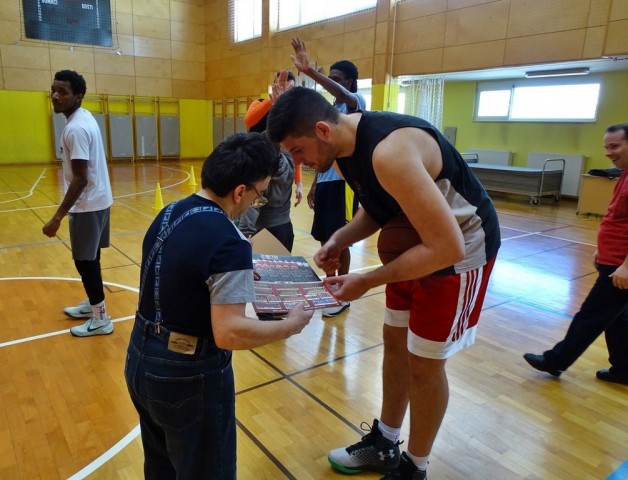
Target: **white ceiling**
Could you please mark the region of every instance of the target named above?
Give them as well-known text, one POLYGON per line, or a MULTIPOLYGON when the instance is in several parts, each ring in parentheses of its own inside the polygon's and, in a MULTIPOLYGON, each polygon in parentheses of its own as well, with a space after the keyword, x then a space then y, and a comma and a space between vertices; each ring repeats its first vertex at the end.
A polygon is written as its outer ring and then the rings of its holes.
MULTIPOLYGON (((445 73, 443 75, 446 81, 468 81, 510 79, 525 78, 525 71, 551 70, 567 68, 588 67, 591 74, 621 70, 628 70, 628 56, 609 57, 600 59, 584 61, 555 63, 551 64, 541 64, 499 68, 470 71, 445 73)), ((428 76, 429 75, 418 75, 416 76, 402 76, 399 80, 407 80, 416 79, 428 76)))

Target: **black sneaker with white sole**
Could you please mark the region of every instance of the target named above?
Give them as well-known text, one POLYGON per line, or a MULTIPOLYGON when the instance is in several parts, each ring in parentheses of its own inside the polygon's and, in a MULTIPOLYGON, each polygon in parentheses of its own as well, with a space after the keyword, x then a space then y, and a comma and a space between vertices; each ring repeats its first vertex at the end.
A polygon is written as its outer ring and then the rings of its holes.
MULTIPOLYGON (((378 427, 379 420, 375 419, 369 433, 362 437, 361 441, 355 444, 345 448, 339 448, 331 451, 328 456, 328 460, 334 469, 344 473, 359 473, 365 470, 375 471, 381 473, 385 473, 398 466, 400 459, 400 451, 399 446, 401 442, 394 443, 384 437, 378 427)), ((367 425, 365 421, 361 425, 367 425)), ((360 428, 367 430, 363 427, 360 428)))

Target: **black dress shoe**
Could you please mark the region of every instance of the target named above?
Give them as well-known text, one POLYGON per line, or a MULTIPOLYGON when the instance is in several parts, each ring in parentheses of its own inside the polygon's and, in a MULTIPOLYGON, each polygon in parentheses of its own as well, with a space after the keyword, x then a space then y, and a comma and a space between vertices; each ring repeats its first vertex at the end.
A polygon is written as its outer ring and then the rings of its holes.
POLYGON ((596 377, 601 380, 608 382, 620 384, 624 385, 628 385, 628 378, 614 374, 610 370, 606 369, 596 371, 596 377))
POLYGON ((559 377, 563 371, 552 367, 543 355, 539 355, 530 353, 525 353, 523 356, 526 361, 534 368, 540 371, 548 373, 555 377, 559 377))

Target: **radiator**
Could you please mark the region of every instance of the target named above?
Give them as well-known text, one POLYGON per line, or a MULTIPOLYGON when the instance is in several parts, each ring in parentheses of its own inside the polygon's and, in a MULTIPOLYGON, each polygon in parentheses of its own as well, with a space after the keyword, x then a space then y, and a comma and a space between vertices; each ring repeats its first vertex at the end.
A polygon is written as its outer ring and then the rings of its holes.
POLYGON ((513 153, 510 151, 500 150, 496 150, 476 149, 472 148, 467 150, 463 153, 469 153, 478 154, 478 163, 486 163, 495 165, 506 166, 512 165, 512 159, 513 153))
POLYGON ((553 158, 561 158, 565 160, 565 167, 561 191, 562 195, 579 197, 581 176, 583 172, 585 164, 585 156, 580 154, 563 154, 540 152, 530 152, 528 155, 528 167, 542 168, 546 159, 553 158))

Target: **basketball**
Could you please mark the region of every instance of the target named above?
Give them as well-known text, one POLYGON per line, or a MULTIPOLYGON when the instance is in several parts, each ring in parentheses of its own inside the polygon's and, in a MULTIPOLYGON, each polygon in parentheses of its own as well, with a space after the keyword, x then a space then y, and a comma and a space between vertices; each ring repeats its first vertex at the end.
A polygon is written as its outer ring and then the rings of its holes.
POLYGON ((405 215, 400 214, 387 222, 382 228, 378 238, 377 245, 379 257, 384 265, 395 259, 404 252, 422 242, 418 233, 411 224, 405 215))

